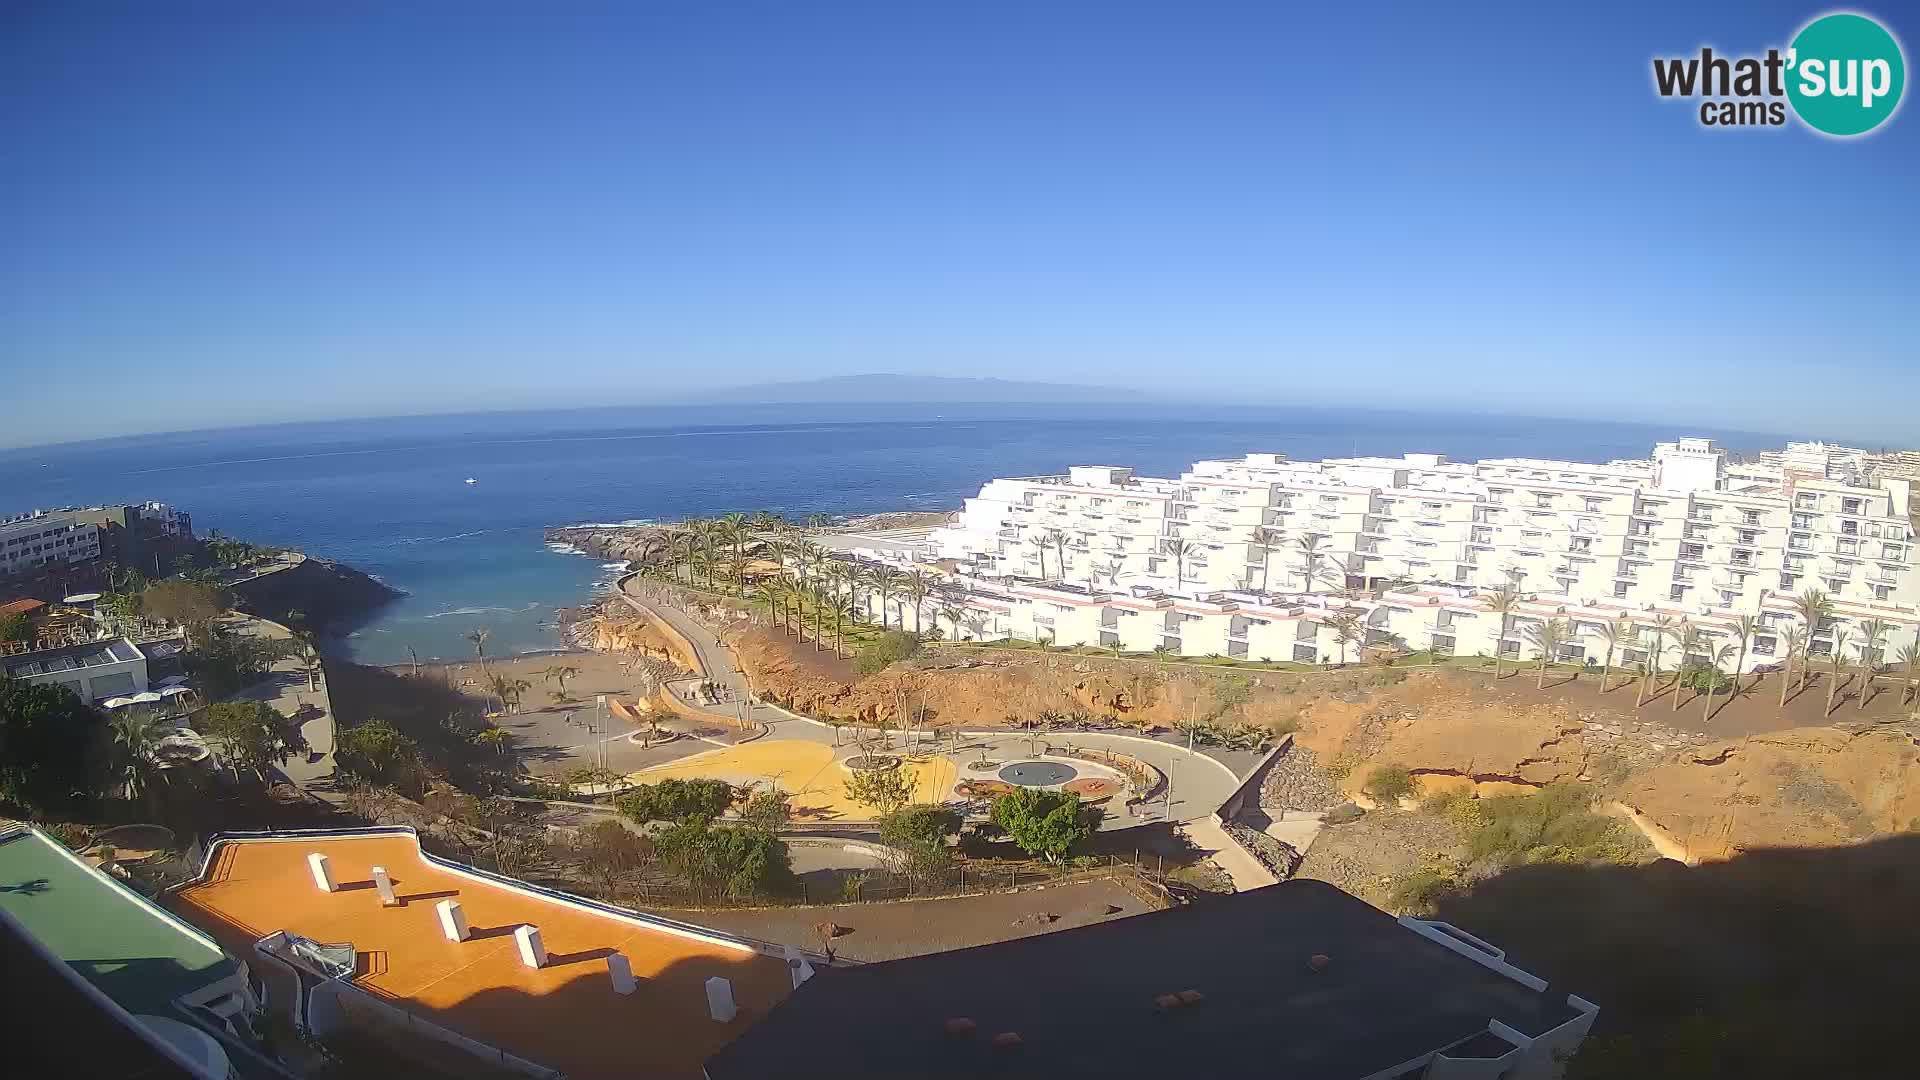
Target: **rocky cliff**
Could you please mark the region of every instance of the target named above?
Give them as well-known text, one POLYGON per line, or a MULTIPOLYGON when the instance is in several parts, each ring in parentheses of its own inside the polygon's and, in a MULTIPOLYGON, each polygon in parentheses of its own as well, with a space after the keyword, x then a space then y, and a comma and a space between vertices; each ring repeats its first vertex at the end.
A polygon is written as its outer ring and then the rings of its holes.
POLYGON ((600 559, 642 562, 658 562, 666 557, 665 540, 672 530, 653 526, 578 526, 546 529, 544 535, 546 542, 567 544, 600 559))
POLYGON ((233 585, 239 608, 261 617, 285 624, 291 611, 303 612, 305 624, 324 637, 337 638, 368 619, 378 609, 404 594, 362 572, 341 563, 308 557, 298 564, 233 585))

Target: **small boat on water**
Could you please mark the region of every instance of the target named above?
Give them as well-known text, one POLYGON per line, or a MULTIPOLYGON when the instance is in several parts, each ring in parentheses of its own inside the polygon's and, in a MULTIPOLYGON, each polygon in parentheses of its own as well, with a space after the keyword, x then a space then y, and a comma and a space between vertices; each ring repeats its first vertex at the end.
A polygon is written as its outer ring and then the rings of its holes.
POLYGON ((477 484, 477 478, 469 477, 464 480, 464 484, 471 485, 477 484))

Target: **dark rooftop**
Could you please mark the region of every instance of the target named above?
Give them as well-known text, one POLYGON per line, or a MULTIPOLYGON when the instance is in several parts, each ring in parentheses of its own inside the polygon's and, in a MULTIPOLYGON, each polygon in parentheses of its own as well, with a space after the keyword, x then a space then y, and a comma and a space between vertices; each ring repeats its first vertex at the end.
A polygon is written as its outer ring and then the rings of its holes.
POLYGON ((921 1077, 1248 1076, 1359 1078, 1475 1037, 1494 1019, 1536 1036, 1577 1015, 1561 990, 1538 993, 1403 927, 1392 916, 1325 883, 1297 880, 1188 907, 982 947, 853 967, 825 969, 707 1063, 711 1080, 738 1080, 804 1073, 804 1063, 828 1063, 839 1079, 921 1077), (1168 1009, 1157 998, 1197 990, 1199 999, 1168 1009), (953 1017, 972 1020, 970 1034, 948 1033, 953 1017), (994 1046, 994 1037, 1018 1032, 1018 1046, 994 1046), (1316 953, 1330 958, 1323 971, 1309 967, 1316 953))

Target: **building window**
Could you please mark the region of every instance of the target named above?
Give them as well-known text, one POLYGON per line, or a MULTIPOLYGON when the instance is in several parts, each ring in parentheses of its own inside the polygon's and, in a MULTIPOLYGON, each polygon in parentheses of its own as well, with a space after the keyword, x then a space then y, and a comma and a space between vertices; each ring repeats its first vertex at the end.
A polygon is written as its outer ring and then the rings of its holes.
POLYGON ((1803 509, 1815 509, 1819 504, 1819 498, 1816 494, 1806 493, 1799 493, 1796 499, 1796 505, 1803 509))
POLYGON ((1844 555, 1853 555, 1857 554, 1858 544, 1857 540, 1846 539, 1842 539, 1836 542, 1836 553, 1844 555))
POLYGON ((1755 637, 1752 642, 1752 652, 1759 656, 1773 656, 1777 639, 1771 637, 1755 637))
POLYGON ((1855 498, 1842 499, 1842 512, 1846 514, 1858 514, 1861 512, 1862 500, 1855 498))
POLYGON ((1799 530, 1810 530, 1813 526, 1813 519, 1811 515, 1795 513, 1792 518, 1792 528, 1799 530))
POLYGON ((1682 544, 1680 548, 1680 554, 1682 558, 1699 559, 1703 557, 1704 550, 1703 545, 1697 544, 1682 544))
POLYGON ((1749 509, 1743 511, 1743 519, 1746 524, 1757 525, 1761 522, 1761 515, 1759 511, 1749 509))
POLYGON ((1614 584, 1613 591, 1613 596, 1617 598, 1622 598, 1627 596, 1630 585, 1627 581, 1619 581, 1614 584))
POLYGON ((1553 504, 1553 495, 1545 493, 1536 493, 1536 506, 1542 508, 1551 508, 1553 504))
POLYGON ((1841 533, 1845 535, 1856 536, 1859 534, 1859 523, 1854 521, 1849 520, 1841 522, 1841 533))
POLYGON ((1885 601, 1891 599, 1891 587, 1887 586, 1876 585, 1874 588, 1876 601, 1885 601))
POLYGON ((1687 585, 1676 583, 1670 587, 1669 597, 1671 601, 1684 601, 1687 585))

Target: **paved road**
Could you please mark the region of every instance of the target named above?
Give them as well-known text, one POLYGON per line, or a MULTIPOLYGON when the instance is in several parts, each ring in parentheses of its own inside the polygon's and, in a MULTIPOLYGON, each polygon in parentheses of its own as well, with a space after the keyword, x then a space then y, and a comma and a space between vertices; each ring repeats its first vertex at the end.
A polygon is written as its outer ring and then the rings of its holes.
MULTIPOLYGON (((1145 760, 1161 770, 1169 779, 1167 797, 1129 811, 1126 806, 1109 804, 1102 829, 1114 829, 1169 820, 1186 821, 1210 815, 1238 784, 1234 768, 1202 752, 1190 753, 1176 741, 1095 732, 1053 733, 1042 736, 1041 742, 1107 750, 1145 760)), ((623 580, 620 594, 640 615, 661 619, 690 640, 704 669, 699 676, 719 682, 744 696, 749 682, 729 651, 707 627, 682 610, 635 595, 642 583, 637 577, 623 580)), ((750 716, 768 727, 770 737, 833 743, 836 737, 828 726, 765 703, 753 706, 750 716)), ((962 730, 962 742, 987 756, 1004 760, 1029 756, 1032 740, 1023 733, 1001 729, 962 730)))

